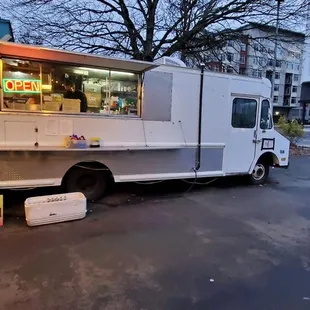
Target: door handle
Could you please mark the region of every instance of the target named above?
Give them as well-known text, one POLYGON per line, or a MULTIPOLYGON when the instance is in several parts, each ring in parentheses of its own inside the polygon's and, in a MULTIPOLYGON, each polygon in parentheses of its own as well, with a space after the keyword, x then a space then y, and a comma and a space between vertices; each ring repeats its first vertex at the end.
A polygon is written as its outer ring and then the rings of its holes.
POLYGON ((253 143, 256 143, 257 144, 262 142, 262 140, 259 140, 253 139, 253 143))

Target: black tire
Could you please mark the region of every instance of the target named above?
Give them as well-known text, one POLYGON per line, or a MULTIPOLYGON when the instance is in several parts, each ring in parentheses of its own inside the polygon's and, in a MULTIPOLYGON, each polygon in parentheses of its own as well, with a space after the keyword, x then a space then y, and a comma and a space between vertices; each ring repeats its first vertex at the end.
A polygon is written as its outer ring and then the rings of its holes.
POLYGON ((97 200, 105 194, 107 187, 108 180, 107 175, 103 170, 97 170, 99 171, 87 169, 88 168, 73 167, 68 173, 65 179, 65 187, 67 192, 82 192, 88 200, 93 201, 97 200))
POLYGON ((250 176, 250 180, 251 184, 256 185, 260 185, 265 183, 269 175, 269 166, 266 162, 262 161, 258 161, 255 166, 250 176))

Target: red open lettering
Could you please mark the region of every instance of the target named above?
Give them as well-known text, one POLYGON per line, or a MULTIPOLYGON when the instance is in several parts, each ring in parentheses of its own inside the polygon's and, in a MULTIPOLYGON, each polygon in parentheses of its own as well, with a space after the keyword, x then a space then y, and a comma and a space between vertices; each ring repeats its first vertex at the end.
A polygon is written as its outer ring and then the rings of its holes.
POLYGON ((23 81, 23 90, 26 91, 31 91, 32 89, 31 82, 29 81, 23 81))
POLYGON ((9 92, 28 93, 40 93, 41 91, 41 82, 40 80, 16 79, 3 79, 4 91, 5 92, 9 92))
POLYGON ((5 89, 8 91, 14 91, 14 83, 10 80, 6 80, 5 83, 5 89))
POLYGON ((31 82, 32 86, 32 90, 35 91, 39 92, 40 90, 40 86, 39 81, 33 81, 31 82))
POLYGON ((14 81, 15 83, 15 88, 14 86, 15 90, 16 91, 21 91, 25 90, 23 88, 23 82, 20 80, 16 80, 14 81))

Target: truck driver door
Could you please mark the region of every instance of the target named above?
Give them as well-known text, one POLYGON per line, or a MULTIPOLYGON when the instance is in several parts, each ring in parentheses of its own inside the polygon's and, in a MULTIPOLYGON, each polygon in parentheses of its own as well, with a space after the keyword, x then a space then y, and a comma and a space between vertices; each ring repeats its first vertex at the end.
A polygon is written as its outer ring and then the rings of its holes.
POLYGON ((256 133, 255 131, 254 141, 256 145, 256 157, 259 157, 260 153, 265 150, 273 150, 275 145, 274 135, 272 130, 273 126, 272 113, 270 104, 269 100, 265 99, 264 98, 261 102, 259 112, 259 120, 257 126, 256 133))
POLYGON ((227 143, 225 149, 225 170, 227 174, 234 173, 248 173, 249 170, 253 162, 255 155, 256 143, 253 141, 257 132, 257 125, 260 97, 254 97, 242 96, 238 97, 232 97, 232 106, 230 123, 229 125, 230 131, 227 143))

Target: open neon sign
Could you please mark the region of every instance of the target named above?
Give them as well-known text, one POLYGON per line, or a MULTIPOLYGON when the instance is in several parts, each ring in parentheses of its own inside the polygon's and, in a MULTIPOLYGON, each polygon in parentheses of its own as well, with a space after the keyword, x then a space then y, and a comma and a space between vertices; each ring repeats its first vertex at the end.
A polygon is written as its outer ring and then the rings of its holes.
POLYGON ((3 79, 3 86, 4 92, 11 93, 40 93, 41 91, 41 81, 39 80, 25 79, 3 79))

